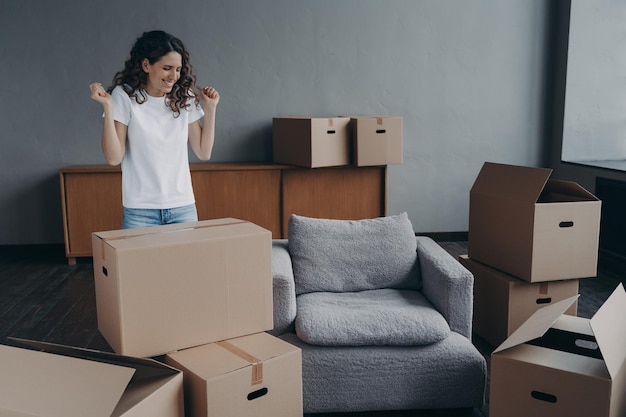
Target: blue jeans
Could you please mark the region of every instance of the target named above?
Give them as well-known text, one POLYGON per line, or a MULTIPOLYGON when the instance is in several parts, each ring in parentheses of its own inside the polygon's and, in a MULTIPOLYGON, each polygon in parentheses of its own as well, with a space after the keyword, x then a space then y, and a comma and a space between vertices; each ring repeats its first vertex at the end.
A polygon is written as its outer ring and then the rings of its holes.
POLYGON ((147 209, 123 208, 123 229, 179 223, 195 222, 198 221, 197 211, 195 203, 185 206, 169 209, 147 209))

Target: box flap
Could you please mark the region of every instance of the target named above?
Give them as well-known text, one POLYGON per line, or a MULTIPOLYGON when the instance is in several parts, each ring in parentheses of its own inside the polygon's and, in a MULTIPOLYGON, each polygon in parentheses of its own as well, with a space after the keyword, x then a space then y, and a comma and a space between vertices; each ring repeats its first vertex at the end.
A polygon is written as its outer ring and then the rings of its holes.
POLYGON ((198 376, 206 380, 245 368, 261 365, 271 359, 300 349, 280 339, 263 332, 250 335, 243 336, 169 353, 167 357, 179 365, 192 370, 198 376))
POLYGON ((578 299, 579 295, 576 295, 569 298, 545 307, 539 309, 534 313, 498 347, 494 351, 494 353, 519 345, 542 336, 563 313, 578 299))
POLYGON ((597 197, 575 182, 561 180, 549 179, 544 189, 544 194, 540 198, 546 197, 547 202, 562 202, 585 201, 600 201, 597 197))
POLYGON ((159 246, 176 242, 188 242, 190 233, 202 233, 205 237, 210 233, 212 234, 214 230, 229 230, 221 233, 230 233, 230 229, 224 227, 239 225, 239 226, 257 230, 266 230, 261 227, 248 221, 231 218, 225 218, 189 223, 182 223, 141 228, 117 230, 92 233, 99 238, 102 246, 101 251, 103 260, 105 256, 104 251, 105 244, 119 250, 133 248, 137 246, 143 247, 154 246, 159 246), (160 239, 154 239, 155 234, 160 239), (168 243, 164 243, 167 239, 168 243))
POLYGON ((17 411, 21 414, 45 417, 110 417, 132 377, 134 369, 116 366, 75 358, 4 345, 0 345, 0 404, 0 409, 4 408, 17 411))
POLYGON ((112 240, 117 239, 121 239, 147 235, 178 231, 179 230, 227 225, 247 222, 244 220, 233 218, 221 218, 189 223, 180 223, 157 226, 114 230, 93 232, 93 234, 102 239, 108 239, 112 240))
POLYGON ((622 283, 620 283, 609 298, 605 302, 591 319, 590 324, 599 347, 602 354, 611 377, 615 378, 626 358, 626 293, 622 283))
POLYGON ((123 366, 134 370, 133 376, 130 382, 136 382, 157 377, 172 375, 181 372, 167 365, 149 358, 140 358, 93 350, 45 342, 9 337, 8 339, 24 345, 38 349, 44 352, 57 354, 65 356, 119 366, 123 366))
POLYGON ((471 189, 471 193, 496 195, 500 198, 512 199, 528 203, 535 203, 538 199, 553 170, 546 168, 538 168, 501 164, 489 162, 485 162, 476 179, 471 189))

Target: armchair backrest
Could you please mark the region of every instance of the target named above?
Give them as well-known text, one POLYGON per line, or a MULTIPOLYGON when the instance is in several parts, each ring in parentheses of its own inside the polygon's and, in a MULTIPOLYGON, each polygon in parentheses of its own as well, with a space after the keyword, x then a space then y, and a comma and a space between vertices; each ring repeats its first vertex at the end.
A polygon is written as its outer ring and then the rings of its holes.
POLYGON ((288 229, 289 251, 291 255, 296 291, 297 295, 312 292, 349 292, 388 288, 419 290, 422 285, 414 230, 407 214, 403 213, 398 215, 370 219, 358 220, 317 219, 295 215, 291 216, 288 229))

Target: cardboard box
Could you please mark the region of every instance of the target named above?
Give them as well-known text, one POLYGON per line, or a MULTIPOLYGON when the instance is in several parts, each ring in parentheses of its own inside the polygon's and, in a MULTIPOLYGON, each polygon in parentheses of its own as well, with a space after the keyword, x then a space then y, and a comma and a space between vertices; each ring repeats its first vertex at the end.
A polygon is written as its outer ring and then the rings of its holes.
POLYGON ((260 333, 206 345, 168 354, 165 359, 166 363, 183 371, 185 384, 185 397, 186 409, 195 417, 219 417, 226 416, 249 417, 268 416, 301 417, 303 412, 302 391, 301 350, 296 347, 266 333, 260 333))
POLYGON ((468 247, 469 257, 527 281, 533 282, 595 277, 597 272, 601 202, 593 195, 574 182, 549 179, 551 169, 535 168, 491 163, 487 162, 483 166, 470 192, 469 234, 468 247))
POLYGON ((42 351, 0 345, 0 416, 5 417, 137 417, 141 416, 160 417, 184 417, 183 375, 180 371, 150 359, 141 359, 47 343, 16 339, 12 339, 19 343, 42 351))
MULTIPOLYGON (((458 258, 462 265, 474 275, 474 292, 473 331, 493 346, 498 346, 534 313, 538 309, 568 298, 578 294, 579 283, 578 279, 558 281, 531 283, 524 281, 471 259, 466 255, 462 255, 458 258)), ((564 314, 577 315, 577 302, 575 301, 564 314)))
POLYGON ((354 116, 351 118, 353 151, 354 159, 354 164, 358 166, 375 166, 393 164, 402 164, 403 160, 403 122, 402 117, 376 116, 354 116))
POLYGON ((98 328, 115 352, 126 355, 142 357, 156 356, 180 349, 273 329, 273 295, 271 268, 271 232, 252 223, 236 219, 219 219, 191 223, 92 233, 98 328))
POLYGON ((591 319, 561 315, 576 300, 576 296, 541 309, 534 314, 491 354, 490 403, 489 417, 577 417, 623 417, 626 412, 626 293, 621 283, 591 319))
POLYGON ((350 143, 349 126, 350 118, 346 117, 323 118, 317 117, 282 117, 273 119, 273 162, 281 163, 310 168, 350 165, 350 143))

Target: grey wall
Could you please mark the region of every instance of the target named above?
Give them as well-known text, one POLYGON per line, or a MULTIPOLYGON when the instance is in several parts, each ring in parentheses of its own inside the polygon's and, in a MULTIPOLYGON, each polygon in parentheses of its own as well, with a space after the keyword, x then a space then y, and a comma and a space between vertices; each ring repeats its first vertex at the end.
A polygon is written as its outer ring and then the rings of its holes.
POLYGON ((88 83, 96 80, 108 85, 114 73, 121 68, 135 38, 144 31, 160 28, 181 37, 190 51, 201 84, 212 84, 221 92, 214 161, 271 161, 271 117, 289 114, 320 116, 347 114, 403 115, 404 119, 404 164, 389 168, 388 213, 407 211, 417 232, 467 231, 469 189, 484 160, 536 166, 544 162, 544 92, 549 9, 547 0, 445 0, 200 0, 186 1, 140 0, 67 0, 59 2, 44 0, 4 0, 0 5, 0 45, 2 49, 0 119, 1 144, 0 161, 0 245, 59 243, 63 241, 58 170, 67 165, 105 163, 100 151, 101 107, 89 99, 88 83))

